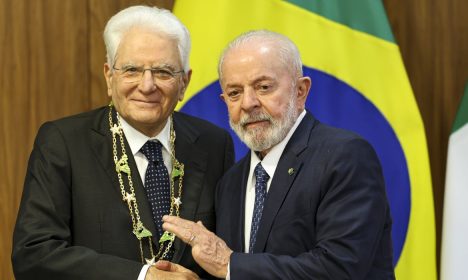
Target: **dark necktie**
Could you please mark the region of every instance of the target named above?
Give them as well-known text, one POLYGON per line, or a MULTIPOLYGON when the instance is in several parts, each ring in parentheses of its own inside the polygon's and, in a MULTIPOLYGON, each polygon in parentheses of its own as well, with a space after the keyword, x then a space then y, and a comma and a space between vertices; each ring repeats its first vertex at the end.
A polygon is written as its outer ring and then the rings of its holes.
POLYGON ((267 183, 270 177, 269 176, 260 163, 258 163, 254 170, 254 174, 256 179, 255 188, 255 202, 252 220, 251 228, 249 249, 249 253, 252 253, 256 240, 256 236, 261 219, 265 200, 267 193, 267 183))
POLYGON ((162 216, 169 214, 170 208, 170 186, 168 170, 164 164, 162 153, 162 144, 158 141, 147 141, 140 151, 145 155, 149 162, 145 175, 145 186, 146 194, 151 206, 153 218, 160 237, 163 233, 162 224, 162 216))

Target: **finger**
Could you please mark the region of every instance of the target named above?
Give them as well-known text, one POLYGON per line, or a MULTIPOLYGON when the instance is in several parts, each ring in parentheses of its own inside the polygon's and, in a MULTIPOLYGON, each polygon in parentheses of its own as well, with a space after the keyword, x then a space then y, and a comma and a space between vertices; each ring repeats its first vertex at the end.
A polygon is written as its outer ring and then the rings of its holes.
POLYGON ((169 223, 184 227, 189 226, 194 223, 192 221, 188 220, 175 216, 168 215, 164 215, 162 220, 169 223))
POLYGON ((154 266, 149 267, 146 277, 144 278, 150 280, 174 279, 199 279, 198 275, 191 271, 182 267, 178 267, 176 264, 172 263, 170 264, 172 271, 166 271, 158 269, 154 266), (181 269, 186 269, 182 271, 178 270, 181 269))
POLYGON ((203 225, 201 221, 200 221, 196 223, 190 220, 188 220, 175 216, 171 216, 167 215, 162 217, 164 222, 187 230, 194 233, 197 233, 204 230, 207 230, 203 225))
POLYGON ((160 260, 153 265, 158 269, 166 271, 170 271, 172 272, 176 271, 174 267, 171 262, 164 260, 160 260))
POLYGON ((195 223, 189 220, 187 220, 174 216, 165 215, 164 217, 163 215, 163 220, 164 224, 172 229, 176 230, 178 232, 177 233, 181 235, 185 233, 184 230, 185 230, 189 231, 188 236, 189 237, 191 232, 193 232, 195 223))
POLYGON ((194 272, 186 268, 181 265, 170 262, 170 261, 161 260, 156 263, 155 262, 155 267, 158 269, 171 272, 176 272, 188 274, 192 276, 192 277, 197 276, 194 272))
MULTIPOLYGON (((168 231, 174 234, 180 239, 184 242, 187 243, 192 238, 193 234, 193 229, 188 229, 180 225, 165 221, 162 226, 164 230, 168 231)), ((193 221, 192 224, 194 224, 193 221)))
POLYGON ((175 234, 175 235, 185 243, 189 244, 193 247, 201 241, 199 240, 204 240, 211 232, 207 229, 206 229, 201 221, 198 221, 197 223, 174 216, 169 216, 167 215, 163 217, 164 224, 163 222, 163 229, 175 234))
POLYGON ((173 270, 177 272, 188 273, 193 273, 192 271, 178 264, 172 263, 171 266, 176 270, 173 270))

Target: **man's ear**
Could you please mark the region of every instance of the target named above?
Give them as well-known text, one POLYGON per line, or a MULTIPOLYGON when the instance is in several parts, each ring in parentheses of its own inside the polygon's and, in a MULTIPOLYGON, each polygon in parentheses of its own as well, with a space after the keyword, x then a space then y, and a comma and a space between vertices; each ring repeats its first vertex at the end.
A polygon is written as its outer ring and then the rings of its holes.
POLYGON ((104 63, 103 72, 104 72, 104 76, 106 80, 107 88, 107 93, 110 98, 112 95, 112 83, 113 73, 112 69, 108 63, 104 63))
POLYGON ((219 96, 221 99, 222 100, 226 103, 226 101, 225 97, 223 93, 222 92, 219 96))
POLYGON ((184 99, 185 93, 186 90, 190 82, 192 73, 192 69, 190 69, 187 73, 183 75, 182 79, 183 81, 183 85, 181 90, 179 94, 178 100, 181 101, 184 99))
POLYGON ((297 95, 297 105, 299 109, 303 110, 305 107, 305 103, 309 93, 311 86, 311 81, 310 77, 299 77, 297 83, 296 89, 297 95))

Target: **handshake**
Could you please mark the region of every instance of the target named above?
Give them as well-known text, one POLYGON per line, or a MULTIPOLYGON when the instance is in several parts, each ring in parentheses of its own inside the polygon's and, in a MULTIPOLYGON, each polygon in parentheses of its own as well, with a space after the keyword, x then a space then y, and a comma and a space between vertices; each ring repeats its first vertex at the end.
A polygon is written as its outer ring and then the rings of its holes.
MULTIPOLYGON (((226 278, 228 270, 228 265, 230 257, 233 251, 229 248, 223 240, 204 227, 201 221, 197 223, 174 216, 167 215, 163 217, 163 229, 174 234, 180 239, 192 247, 192 255, 195 261, 205 270, 212 275, 218 278, 226 278)), ((148 269, 145 280, 178 279, 199 279, 198 275, 183 266, 167 261, 159 261, 148 269)))

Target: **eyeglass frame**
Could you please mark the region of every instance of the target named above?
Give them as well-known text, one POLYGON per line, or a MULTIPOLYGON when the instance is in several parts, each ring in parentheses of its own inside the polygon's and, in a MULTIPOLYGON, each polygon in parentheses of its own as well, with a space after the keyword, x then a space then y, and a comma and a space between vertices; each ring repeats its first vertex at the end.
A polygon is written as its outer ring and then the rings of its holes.
POLYGON ((133 77, 125 77, 125 74, 129 75, 133 75, 126 72, 127 71, 132 68, 135 68, 135 80, 133 81, 124 81, 127 83, 139 83, 143 79, 144 73, 148 70, 150 71, 153 79, 153 82, 162 81, 169 82, 167 81, 172 81, 178 74, 185 73, 183 69, 178 71, 174 71, 169 68, 161 67, 155 67, 145 68, 142 66, 136 66, 132 65, 124 66, 120 68, 116 68, 114 64, 112 67, 113 70, 121 71, 121 74, 125 80, 133 77), (169 73, 169 77, 158 77, 156 71, 161 71, 169 73))

